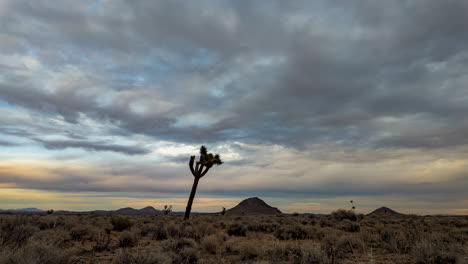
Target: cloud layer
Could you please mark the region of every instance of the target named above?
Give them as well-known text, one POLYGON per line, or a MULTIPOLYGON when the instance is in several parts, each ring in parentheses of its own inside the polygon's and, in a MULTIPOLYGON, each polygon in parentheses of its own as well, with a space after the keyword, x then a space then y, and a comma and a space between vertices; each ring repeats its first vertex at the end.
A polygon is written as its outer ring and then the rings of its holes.
MULTIPOLYGON (((151 191, 176 194, 184 193, 190 184, 184 157, 196 153, 198 145, 205 144, 222 155, 227 162, 199 188, 202 194, 219 196, 260 195, 288 199, 302 195, 307 198, 382 195, 401 195, 415 202, 435 197, 446 197, 458 205, 468 198, 459 187, 467 182, 468 114, 468 51, 468 4, 462 0, 399 1, 376 3, 368 1, 268 1, 253 2, 201 1, 46 1, 0 0, 0 118, 0 146, 8 151, 1 152, 0 184, 15 184, 19 188, 64 191, 130 192, 151 191), (14 166, 38 169, 42 174, 31 174, 14 166)), ((314 202, 294 200, 294 204, 314 202)))

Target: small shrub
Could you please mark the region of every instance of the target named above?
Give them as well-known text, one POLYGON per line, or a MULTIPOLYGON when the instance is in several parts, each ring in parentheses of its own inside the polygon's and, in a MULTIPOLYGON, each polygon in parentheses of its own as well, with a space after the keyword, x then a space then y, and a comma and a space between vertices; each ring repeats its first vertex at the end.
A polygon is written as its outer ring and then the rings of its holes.
POLYGON ((93 227, 88 225, 80 225, 73 227, 70 231, 71 238, 74 240, 79 241, 84 240, 90 237, 91 229, 93 229, 93 227))
POLYGON ((3 226, 0 235, 0 241, 1 245, 5 246, 9 246, 13 248, 16 248, 24 246, 30 238, 36 232, 40 230, 38 228, 29 224, 23 224, 15 226, 14 227, 14 223, 8 223, 7 225, 3 226))
POLYGON ((128 249, 119 249, 113 261, 113 264, 173 264, 172 259, 169 255, 160 252, 148 251, 144 252, 132 251, 128 249))
POLYGON ((255 260, 257 257, 261 255, 260 249, 260 245, 259 245, 256 243, 249 242, 245 242, 238 245, 239 255, 242 261, 255 260))
POLYGON ((64 249, 55 247, 55 246, 38 243, 28 243, 28 245, 18 250, 7 253, 0 256, 0 263, 6 263, 10 264, 17 263, 22 263, 26 264, 33 263, 61 264, 77 264, 86 263, 81 258, 77 256, 77 250, 73 248, 71 249, 64 249))
POLYGON ((188 264, 193 264, 198 263, 199 258, 200 258, 198 250, 194 248, 190 247, 186 247, 181 250, 181 251, 174 255, 172 260, 174 264, 175 263, 188 264))
POLYGON ((131 227, 131 223, 130 220, 124 217, 119 216, 115 216, 111 218, 111 223, 113 227, 113 230, 118 231, 122 231, 130 228, 131 227))
POLYGON ((192 239, 184 238, 180 238, 182 239, 171 239, 165 240, 161 242, 161 248, 165 251, 172 251, 177 252, 181 250, 186 247, 196 248, 196 242, 192 239))
POLYGON ((360 231, 360 227, 358 223, 350 221, 351 220, 345 219, 337 225, 338 228, 346 232, 358 232, 360 231))
POLYGON ((164 240, 168 238, 168 233, 165 227, 161 224, 160 225, 156 225, 151 227, 152 238, 156 240, 164 240))
POLYGON ((281 240, 285 240, 292 239, 296 240, 301 239, 306 239, 310 236, 309 235, 308 231, 302 226, 296 225, 289 225, 285 226, 282 226, 277 229, 275 233, 275 237, 281 240))
POLYGON ((222 238, 221 238, 217 235, 209 235, 201 240, 201 245, 203 249, 207 252, 211 254, 216 254, 219 247, 222 246, 223 242, 224 242, 222 238))
POLYGON ((454 249, 450 247, 439 242, 426 240, 423 240, 416 243, 411 251, 411 254, 414 259, 414 264, 453 264, 458 263, 458 256, 454 249))
POLYGON ((126 231, 124 231, 120 234, 119 239, 119 246, 122 247, 132 247, 136 245, 138 241, 138 239, 134 232, 126 231))
POLYGON ((93 250, 97 251, 101 251, 105 250, 109 248, 110 240, 110 234, 103 230, 99 230, 99 232, 97 232, 93 235, 92 240, 95 244, 93 248, 93 250))
POLYGON ((357 216, 354 211, 350 210, 339 209, 339 210, 332 212, 331 216, 336 220, 342 221, 343 220, 347 219, 351 221, 357 221, 357 216))
POLYGON ((241 224, 235 223, 230 225, 229 226, 227 231, 229 236, 246 236, 247 230, 247 228, 243 225, 241 224))
POLYGON ((299 263, 304 264, 326 264, 331 263, 326 253, 319 247, 312 247, 312 248, 305 250, 303 250, 300 261, 298 261, 299 263))
POLYGON ((31 240, 39 243, 53 246, 58 247, 64 247, 67 242, 71 240, 71 236, 70 233, 64 230, 60 229, 46 229, 48 230, 43 230, 38 232, 34 234, 31 240))

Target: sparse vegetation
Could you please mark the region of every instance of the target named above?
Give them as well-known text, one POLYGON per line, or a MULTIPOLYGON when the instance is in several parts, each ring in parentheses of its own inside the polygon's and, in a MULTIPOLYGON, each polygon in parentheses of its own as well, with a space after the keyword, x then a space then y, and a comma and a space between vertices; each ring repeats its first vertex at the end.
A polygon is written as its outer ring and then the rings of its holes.
POLYGON ((166 216, 137 215, 119 216, 26 214, 22 215, 0 214, 0 264, 15 263, 144 263, 296 263, 405 263, 409 264, 436 263, 467 263, 468 217, 378 216, 356 216, 353 212, 340 210, 328 215, 244 215, 219 217, 218 214, 192 216, 191 221, 184 221, 182 215, 175 214, 166 216))

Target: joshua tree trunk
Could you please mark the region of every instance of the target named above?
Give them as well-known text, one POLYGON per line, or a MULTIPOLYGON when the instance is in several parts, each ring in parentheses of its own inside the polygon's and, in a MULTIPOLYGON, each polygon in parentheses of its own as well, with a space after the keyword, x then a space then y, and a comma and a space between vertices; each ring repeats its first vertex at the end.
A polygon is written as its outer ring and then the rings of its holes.
POLYGON ((194 177, 194 180, 192 188, 188 202, 185 213, 184 220, 185 220, 189 218, 192 206, 195 195, 200 177, 194 177))

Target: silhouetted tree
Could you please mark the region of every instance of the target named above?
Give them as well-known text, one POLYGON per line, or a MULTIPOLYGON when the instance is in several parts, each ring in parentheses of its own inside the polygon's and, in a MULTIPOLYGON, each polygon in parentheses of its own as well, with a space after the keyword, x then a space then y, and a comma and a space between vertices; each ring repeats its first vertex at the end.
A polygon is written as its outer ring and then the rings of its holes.
POLYGON ((221 215, 225 215, 226 211, 226 208, 224 207, 222 207, 221 215))
POLYGON ((168 215, 171 211, 172 213, 172 205, 165 205, 163 211, 165 215, 168 215))
POLYGON ((220 155, 216 154, 208 153, 206 146, 201 146, 200 151, 200 156, 199 161, 195 162, 195 156, 190 157, 189 165, 191 172, 194 177, 194 180, 191 192, 189 198, 185 213, 185 220, 189 218, 193 202, 198 184, 199 180, 215 165, 220 165, 223 163, 220 157, 220 155))

